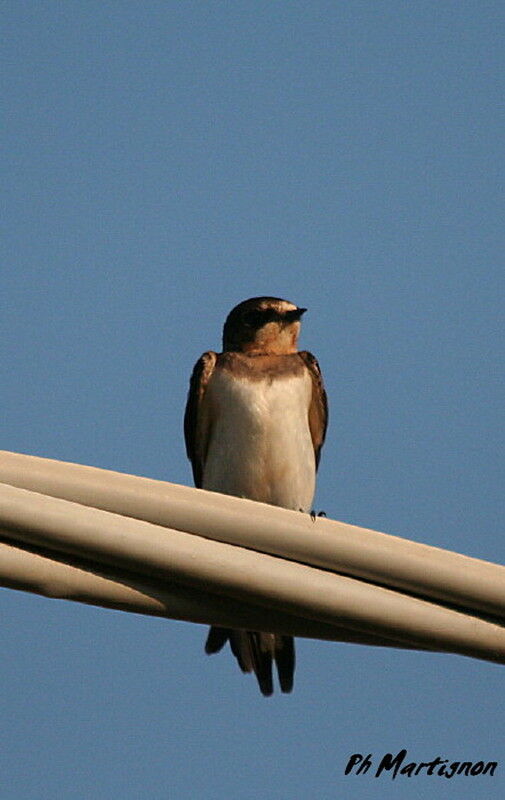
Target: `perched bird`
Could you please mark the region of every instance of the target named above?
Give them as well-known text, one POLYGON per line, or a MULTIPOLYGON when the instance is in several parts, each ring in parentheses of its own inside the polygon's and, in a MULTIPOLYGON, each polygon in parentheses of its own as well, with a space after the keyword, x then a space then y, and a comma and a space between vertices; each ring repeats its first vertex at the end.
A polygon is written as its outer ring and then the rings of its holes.
MULTIPOLYGON (((297 349, 301 318, 306 310, 282 299, 271 297, 255 297, 240 303, 228 315, 223 328, 223 353, 205 352, 196 363, 191 378, 184 422, 186 448, 192 467, 196 487, 254 500, 295 510, 310 512, 315 489, 315 478, 327 424, 327 400, 318 363, 312 354, 297 349)), ((242 672, 255 672, 262 695, 269 696, 273 693, 272 664, 275 660, 281 691, 292 691, 295 663, 294 637, 277 634, 210 627, 205 649, 208 654, 218 652, 228 640, 242 672)))

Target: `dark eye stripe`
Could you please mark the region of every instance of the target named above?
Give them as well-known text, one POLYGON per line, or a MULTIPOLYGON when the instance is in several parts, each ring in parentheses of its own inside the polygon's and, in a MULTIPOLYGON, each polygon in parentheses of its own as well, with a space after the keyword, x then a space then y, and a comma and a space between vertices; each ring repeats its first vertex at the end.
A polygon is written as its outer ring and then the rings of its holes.
POLYGON ((259 327, 276 318, 276 312, 272 309, 265 309, 263 310, 257 310, 246 313, 243 317, 244 324, 254 327, 259 327))
POLYGON ((285 322, 289 323, 297 320, 300 318, 301 314, 299 309, 295 309, 284 312, 278 312, 270 308, 265 309, 261 309, 248 312, 242 318, 245 325, 255 328, 258 328, 272 321, 285 322))
POLYGON ((298 309, 294 309, 294 310, 287 311, 283 316, 286 321, 290 322, 298 320, 300 317, 300 313, 298 309))

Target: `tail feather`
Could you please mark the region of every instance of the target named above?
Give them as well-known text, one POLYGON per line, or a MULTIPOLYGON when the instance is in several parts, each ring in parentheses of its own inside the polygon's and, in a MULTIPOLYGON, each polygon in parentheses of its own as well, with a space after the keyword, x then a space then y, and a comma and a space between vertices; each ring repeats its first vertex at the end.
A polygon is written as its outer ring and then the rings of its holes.
POLYGON ((243 672, 254 672, 256 676, 261 693, 265 696, 270 696, 273 692, 272 664, 275 659, 281 692, 291 692, 293 686, 295 663, 294 637, 275 634, 228 629, 216 627, 211 627, 206 641, 205 650, 208 654, 219 652, 228 640, 233 654, 243 672))
POLYGON ((208 654, 213 654, 220 651, 227 641, 228 640, 230 631, 224 628, 214 626, 209 629, 209 631, 205 646, 205 652, 208 654))
POLYGON ((276 637, 276 651, 275 658, 280 687, 282 692, 289 693, 293 690, 295 664, 295 651, 294 638, 291 636, 282 636, 280 635, 276 637))
POLYGON ((269 696, 273 694, 272 660, 272 655, 273 635, 253 632, 245 632, 249 649, 251 654, 253 667, 261 693, 265 696, 269 696))

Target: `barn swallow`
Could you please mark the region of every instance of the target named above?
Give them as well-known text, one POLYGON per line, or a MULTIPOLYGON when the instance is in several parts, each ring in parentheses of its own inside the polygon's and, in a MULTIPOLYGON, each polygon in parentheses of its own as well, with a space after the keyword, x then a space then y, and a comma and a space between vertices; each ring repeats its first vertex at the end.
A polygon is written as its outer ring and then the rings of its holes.
MULTIPOLYGON (((306 309, 276 297, 255 297, 242 302, 231 310, 223 326, 223 353, 204 352, 193 369, 184 420, 186 448, 191 463, 196 487, 296 510, 307 512, 311 509, 320 454, 327 427, 327 399, 318 362, 310 352, 297 350, 301 318, 306 309)), ((218 652, 228 640, 242 672, 255 672, 261 693, 267 697, 273 693, 272 664, 275 660, 281 691, 292 691, 295 665, 294 641, 292 636, 271 633, 228 629, 212 626, 204 648, 208 654, 218 652)))

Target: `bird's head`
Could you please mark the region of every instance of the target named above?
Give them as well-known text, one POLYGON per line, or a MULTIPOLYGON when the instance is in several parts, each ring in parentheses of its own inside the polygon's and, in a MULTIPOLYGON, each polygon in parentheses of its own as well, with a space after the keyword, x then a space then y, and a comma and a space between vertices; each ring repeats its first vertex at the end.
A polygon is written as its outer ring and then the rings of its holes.
POLYGON ((297 342, 300 330, 300 318, 306 310, 280 298, 268 297, 255 297, 242 302, 231 310, 225 322, 223 332, 223 351, 238 351, 253 355, 267 354, 278 355, 297 353, 297 342))

